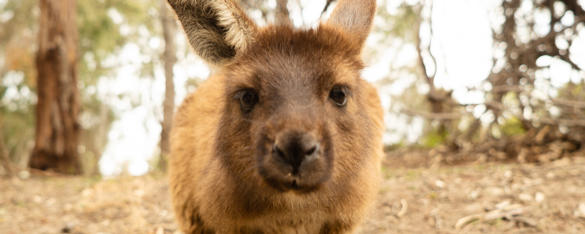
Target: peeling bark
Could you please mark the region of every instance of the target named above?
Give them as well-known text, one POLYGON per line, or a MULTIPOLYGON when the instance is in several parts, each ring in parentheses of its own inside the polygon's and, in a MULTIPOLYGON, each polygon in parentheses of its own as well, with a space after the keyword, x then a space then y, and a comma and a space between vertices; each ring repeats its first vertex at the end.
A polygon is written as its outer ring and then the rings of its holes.
POLYGON ((77 149, 79 141, 80 127, 78 120, 79 106, 79 93, 77 85, 77 50, 78 34, 76 22, 76 0, 40 0, 39 44, 36 58, 38 99, 36 109, 36 129, 35 144, 29 164, 31 168, 43 170, 53 170, 57 172, 71 174, 81 174, 81 168, 77 149))

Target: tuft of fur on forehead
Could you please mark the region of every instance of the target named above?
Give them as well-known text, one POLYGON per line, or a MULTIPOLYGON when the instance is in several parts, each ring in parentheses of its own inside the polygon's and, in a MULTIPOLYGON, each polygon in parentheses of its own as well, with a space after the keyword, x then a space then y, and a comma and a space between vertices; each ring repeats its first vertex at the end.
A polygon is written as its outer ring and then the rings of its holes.
POLYGON ((322 88, 329 87, 332 82, 350 84, 360 75, 355 73, 364 67, 361 57, 360 45, 343 32, 327 25, 322 25, 316 29, 295 29, 288 26, 270 26, 259 31, 255 41, 249 48, 236 56, 231 63, 226 65, 224 69, 229 80, 228 85, 237 89, 243 86, 260 88, 264 86, 275 87, 286 85, 294 85, 294 80, 308 86, 317 85, 322 88), (311 84, 309 80, 320 79, 319 82, 311 84))
POLYGON ((312 56, 329 57, 335 56, 338 57, 344 57, 352 59, 359 58, 362 47, 342 31, 333 27, 326 25, 322 25, 315 29, 295 29, 288 26, 272 26, 262 29, 256 36, 255 41, 246 52, 247 56, 254 56, 262 54, 279 53, 287 53, 304 54, 312 56))
POLYGON ((274 71, 278 71, 278 75, 288 71, 290 75, 302 73, 306 75, 313 71, 318 71, 334 73, 333 69, 339 69, 339 65, 343 64, 352 69, 356 70, 360 70, 364 67, 361 57, 361 46, 349 37, 343 32, 327 25, 322 25, 316 29, 295 29, 288 26, 271 26, 264 28, 258 32, 254 41, 247 50, 235 56, 232 64, 225 67, 225 70, 241 74, 242 70, 246 70, 252 72, 255 70, 274 71))

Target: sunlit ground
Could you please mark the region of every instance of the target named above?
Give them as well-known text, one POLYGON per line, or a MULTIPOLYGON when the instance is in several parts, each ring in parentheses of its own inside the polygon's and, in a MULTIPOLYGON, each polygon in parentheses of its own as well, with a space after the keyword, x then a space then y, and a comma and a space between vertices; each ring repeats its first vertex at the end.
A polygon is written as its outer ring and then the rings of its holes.
MULTIPOLYGON (((358 233, 549 233, 585 233, 585 197, 585 157, 567 158, 543 165, 486 163, 430 168, 420 166, 427 164, 428 159, 409 155, 407 164, 398 157, 386 162, 383 170, 384 179, 376 206, 360 228, 358 233)), ((163 175, 151 174, 143 177, 124 177, 111 180, 103 180, 84 177, 41 176, 26 180, 12 179, 0 179, 0 187, 4 189, 0 196, 0 233, 178 233, 169 197, 167 181, 163 175)))

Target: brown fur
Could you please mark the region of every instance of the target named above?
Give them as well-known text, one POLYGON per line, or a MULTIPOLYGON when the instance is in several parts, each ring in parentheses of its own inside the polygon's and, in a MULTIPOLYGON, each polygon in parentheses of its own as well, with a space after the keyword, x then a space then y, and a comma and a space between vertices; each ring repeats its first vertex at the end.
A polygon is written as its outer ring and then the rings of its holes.
MULTIPOLYGON (((365 38, 353 37, 350 28, 331 24, 324 24, 314 30, 296 30, 286 26, 270 26, 256 31, 250 44, 244 49, 235 49, 235 55, 220 66, 218 71, 185 100, 177 112, 171 137, 170 184, 175 212, 181 228, 186 233, 347 233, 353 231, 364 215, 376 195, 382 152, 381 138, 383 127, 382 110, 375 88, 360 78, 359 73, 363 66, 359 55, 365 38), (272 184, 269 175, 279 175, 280 171, 272 167, 270 149, 283 131, 302 132, 314 137, 322 146, 316 169, 308 172, 306 180, 299 179, 299 189, 291 189, 272 184), (258 91, 259 102, 250 113, 244 113, 234 94, 245 87, 258 91), (340 84, 347 86, 349 90, 347 106, 341 108, 334 105, 329 98, 331 87, 340 84), (305 181, 311 181, 310 186, 303 187, 305 181)), ((356 1, 356 7, 365 6, 374 1, 356 1)), ((345 7, 349 1, 340 1, 341 7, 345 7)), ((360 21, 371 25, 371 16, 369 21, 360 21)))

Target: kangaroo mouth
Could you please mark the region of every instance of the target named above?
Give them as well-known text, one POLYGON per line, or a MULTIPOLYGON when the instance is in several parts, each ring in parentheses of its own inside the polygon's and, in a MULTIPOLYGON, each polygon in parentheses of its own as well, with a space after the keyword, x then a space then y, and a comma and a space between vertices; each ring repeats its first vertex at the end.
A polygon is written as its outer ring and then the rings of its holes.
POLYGON ((304 193, 316 191, 321 187, 329 180, 331 173, 332 162, 325 157, 321 157, 312 161, 303 162, 298 169, 294 169, 291 165, 271 155, 265 155, 258 158, 258 172, 267 185, 281 192, 291 191, 304 193))
POLYGON ((272 176, 262 176, 267 185, 275 189, 280 192, 288 192, 290 191, 300 193, 306 193, 313 192, 319 189, 323 184, 327 180, 321 181, 304 181, 299 178, 294 178, 290 179, 280 178, 272 176))
POLYGON ((328 137, 307 137, 308 134, 293 132, 288 132, 283 138, 277 139, 268 138, 265 134, 256 144, 256 167, 258 173, 266 185, 282 192, 292 191, 299 193, 313 192, 321 188, 330 179, 333 169, 333 160, 334 158, 332 145, 328 137))

